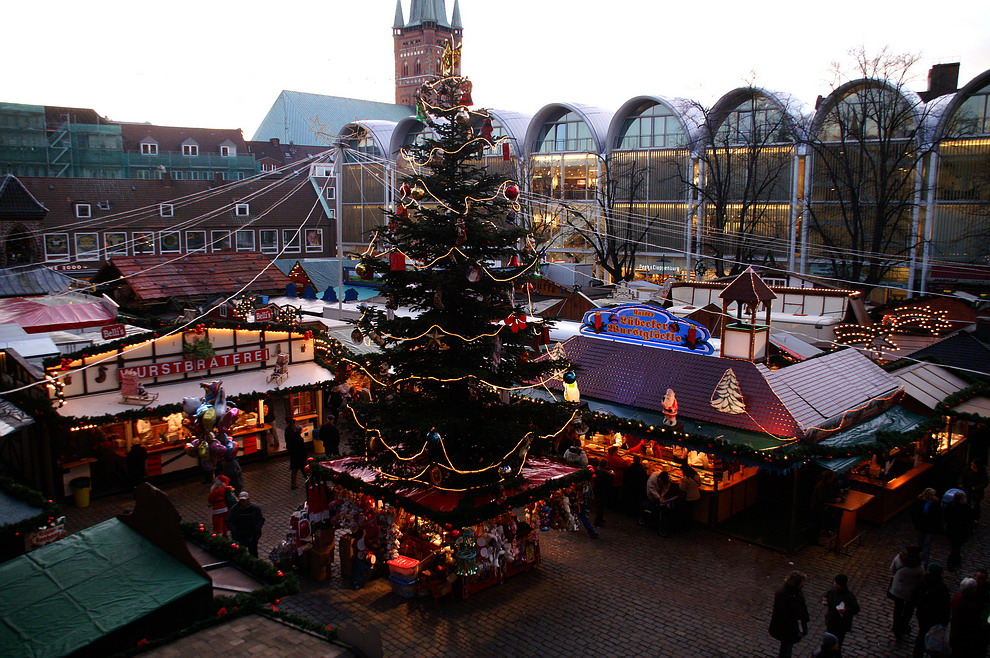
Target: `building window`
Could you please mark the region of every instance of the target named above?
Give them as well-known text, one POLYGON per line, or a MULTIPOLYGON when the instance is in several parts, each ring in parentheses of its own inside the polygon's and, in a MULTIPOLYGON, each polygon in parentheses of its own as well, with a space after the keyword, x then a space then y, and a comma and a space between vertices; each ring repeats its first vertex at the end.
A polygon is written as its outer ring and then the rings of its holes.
POLYGON ((192 144, 182 144, 182 154, 185 156, 198 156, 198 145, 192 144))
POLYGON ((186 231, 186 252, 206 252, 206 231, 186 231))
POLYGON ((238 203, 235 207, 235 216, 240 217, 246 217, 250 215, 250 208, 249 204, 245 203, 238 203))
POLYGON ((271 229, 261 229, 259 233, 260 250, 265 253, 278 252, 278 231, 271 229))
POLYGON ((299 253, 301 250, 300 232, 295 229, 283 229, 282 233, 283 243, 285 246, 284 253, 299 253))
POLYGON ((616 147, 622 149, 659 148, 671 148, 682 147, 685 142, 685 135, 680 122, 672 112, 662 104, 654 103, 645 103, 635 109, 625 121, 616 147))
POLYGON ((69 257, 68 233, 51 233, 44 236, 45 257, 46 261, 67 261, 69 257))
POLYGON ((222 231, 213 230, 211 233, 211 247, 213 252, 224 251, 229 251, 231 248, 231 233, 228 231, 222 231))
POLYGON ((76 203, 75 206, 75 218, 92 218, 92 212, 91 205, 87 203, 76 203))
POLYGON ((333 182, 331 179, 330 183, 332 183, 326 187, 324 191, 324 195, 327 200, 335 200, 335 186, 333 186, 333 182))
POLYGON ((255 232, 252 230, 239 230, 235 232, 236 250, 239 251, 255 251, 255 232))
POLYGON ((223 157, 230 157, 233 155, 229 146, 220 146, 220 155, 223 157))
POLYGON ((155 237, 153 232, 149 231, 132 232, 132 238, 133 250, 135 255, 155 255, 155 237))
POLYGON ((158 155, 158 144, 145 142, 140 144, 141 153, 145 155, 158 155))
POLYGON ((164 254, 167 253, 179 253, 181 250, 180 235, 178 231, 160 232, 160 252, 164 254))
POLYGON ((305 229, 305 236, 306 252, 323 252, 323 229, 305 229))
POLYGON ((173 204, 163 204, 165 203, 159 205, 159 211, 161 217, 173 217, 174 215, 173 204))
POLYGON ((117 255, 121 255, 126 256, 128 252, 127 243, 127 232, 108 232, 104 234, 104 247, 107 258, 117 255))
POLYGON ((576 112, 564 112, 556 119, 545 123, 541 129, 535 145, 535 152, 543 153, 554 152, 595 152, 595 144, 590 129, 583 119, 576 112))
POLYGON ((171 177, 175 180, 182 180, 183 178, 183 173, 184 172, 175 170, 171 172, 171 177))
POLYGON ((83 261, 90 261, 99 260, 100 255, 99 242, 99 236, 95 233, 76 233, 74 236, 76 253, 75 254, 76 260, 83 261))
POLYGON ((276 168, 275 164, 271 163, 261 163, 261 172, 275 172, 276 168))

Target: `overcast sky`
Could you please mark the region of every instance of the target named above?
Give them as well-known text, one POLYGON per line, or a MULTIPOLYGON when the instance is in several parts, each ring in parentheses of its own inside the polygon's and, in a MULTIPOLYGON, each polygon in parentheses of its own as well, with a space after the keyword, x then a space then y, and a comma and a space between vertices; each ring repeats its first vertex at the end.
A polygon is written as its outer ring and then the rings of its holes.
MULTIPOLYGON (((894 52, 920 54, 914 89, 925 89, 927 69, 934 63, 961 62, 960 86, 990 67, 990 1, 965 0, 937 3, 906 0, 894 4, 872 0, 763 1, 569 0, 460 0, 465 42, 462 71, 474 81, 476 105, 533 113, 547 103, 565 101, 591 104, 613 110, 633 96, 644 94, 688 97, 707 104, 752 78, 760 86, 787 92, 810 104, 830 89, 832 61, 843 60, 848 50, 862 44, 872 53, 886 46, 894 52)), ((282 89, 394 102, 392 22, 395 0, 287 0, 279 2, 209 0, 160 2, 51 0, 3 3, 5 73, 0 78, 0 102, 88 107, 111 119, 168 125, 242 129, 249 140, 282 89)), ((402 0, 407 19, 410 0, 402 0)))

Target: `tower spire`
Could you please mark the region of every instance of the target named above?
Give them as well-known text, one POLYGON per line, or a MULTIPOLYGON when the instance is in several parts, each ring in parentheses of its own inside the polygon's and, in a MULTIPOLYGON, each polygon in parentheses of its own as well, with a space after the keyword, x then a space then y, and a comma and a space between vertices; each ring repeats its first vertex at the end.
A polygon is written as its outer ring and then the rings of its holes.
POLYGON ((396 4, 395 17, 393 25, 393 29, 400 29, 406 26, 405 25, 401 3, 401 0, 396 0, 396 4))
POLYGON ((459 5, 459 0, 454 0, 453 10, 450 25, 452 29, 458 30, 463 28, 461 20, 459 5))

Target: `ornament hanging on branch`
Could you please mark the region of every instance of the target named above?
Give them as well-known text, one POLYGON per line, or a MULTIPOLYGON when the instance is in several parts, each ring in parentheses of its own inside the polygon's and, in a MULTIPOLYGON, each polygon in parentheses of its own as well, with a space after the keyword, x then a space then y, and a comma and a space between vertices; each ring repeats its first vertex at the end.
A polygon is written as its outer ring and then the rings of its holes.
POLYGON ((462 245, 466 243, 467 239, 467 231, 466 226, 463 220, 456 223, 456 234, 455 243, 458 245, 462 245))
POLYGON ((466 273, 467 280, 471 283, 476 283, 480 281, 482 274, 481 268, 475 265, 472 265, 467 268, 466 273))
POLYGON ((490 117, 486 117, 483 121, 480 130, 480 136, 489 142, 492 142, 493 134, 494 129, 492 120, 490 117))
POLYGON ((442 292, 441 290, 437 290, 434 295, 433 300, 434 307, 438 310, 444 310, 445 308, 443 303, 442 292))
POLYGON ((471 119, 470 113, 464 108, 461 108, 455 115, 455 121, 461 125, 465 125, 469 123, 471 119))
POLYGON ((469 106, 474 104, 472 98, 473 84, 465 77, 460 84, 461 95, 459 101, 461 105, 469 106))
POLYGON ((351 332, 351 338, 352 342, 356 345, 360 345, 363 343, 364 337, 360 329, 356 328, 351 332))
POLYGON ((511 184, 505 187, 504 196, 510 201, 515 201, 519 196, 520 191, 518 186, 511 184))
POLYGON ((367 263, 361 262, 355 266, 355 273, 363 280, 371 280, 373 277, 373 270, 367 263))
POLYGON ((417 182, 415 186, 410 190, 410 194, 411 198, 417 201, 423 199, 426 194, 426 189, 417 182))
POLYGON ((564 386, 564 400, 570 402, 580 402, 580 395, 578 387, 576 374, 572 371, 569 371, 564 374, 562 378, 564 386))

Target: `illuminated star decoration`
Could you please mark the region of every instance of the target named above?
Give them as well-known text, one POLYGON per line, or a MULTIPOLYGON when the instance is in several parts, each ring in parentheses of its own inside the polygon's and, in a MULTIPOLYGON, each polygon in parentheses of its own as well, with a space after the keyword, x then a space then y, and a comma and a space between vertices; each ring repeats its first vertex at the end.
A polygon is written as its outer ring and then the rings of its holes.
POLYGON ((320 143, 331 145, 333 138, 332 126, 321 122, 318 114, 313 116, 307 117, 310 125, 310 131, 318 141, 320 143))

